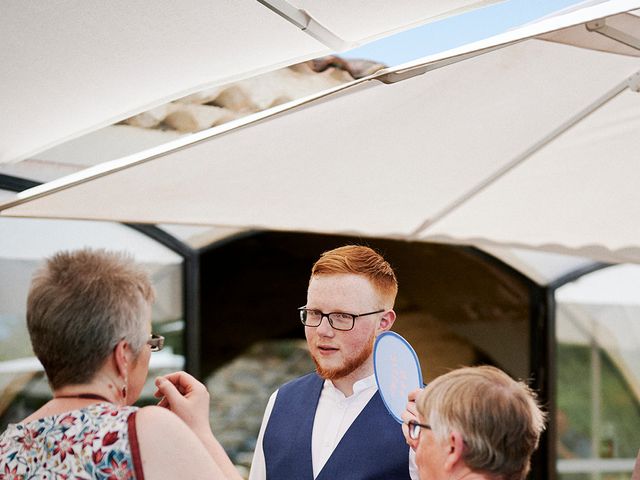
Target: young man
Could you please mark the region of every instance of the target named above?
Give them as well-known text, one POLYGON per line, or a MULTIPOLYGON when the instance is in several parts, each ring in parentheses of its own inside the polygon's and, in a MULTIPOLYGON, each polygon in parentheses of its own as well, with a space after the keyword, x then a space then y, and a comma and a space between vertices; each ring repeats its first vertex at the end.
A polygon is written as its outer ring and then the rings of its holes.
POLYGON ((336 480, 405 480, 418 478, 413 456, 404 439, 401 427, 385 409, 375 383, 372 354, 376 336, 392 327, 396 317, 393 307, 397 291, 397 281, 391 266, 371 248, 360 246, 345 246, 324 253, 313 266, 305 306, 299 309, 310 353, 317 367, 316 372, 287 383, 272 395, 266 409, 256 448, 249 480, 336 480))
POLYGON ((524 383, 517 382, 496 367, 483 366, 457 369, 437 378, 422 391, 416 390, 410 394, 407 409, 403 415, 404 429, 408 442, 415 451, 420 477, 424 480, 444 480, 452 478, 470 480, 524 480, 529 471, 531 455, 537 447, 545 422, 545 416, 538 406, 535 395, 524 383))

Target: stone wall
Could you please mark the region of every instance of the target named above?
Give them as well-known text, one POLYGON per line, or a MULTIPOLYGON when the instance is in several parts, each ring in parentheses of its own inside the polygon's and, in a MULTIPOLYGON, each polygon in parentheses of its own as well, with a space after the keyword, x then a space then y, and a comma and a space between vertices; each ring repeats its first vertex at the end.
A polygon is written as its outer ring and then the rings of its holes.
POLYGON ((271 394, 282 384, 292 379, 308 373, 315 369, 304 340, 274 340, 257 343, 244 354, 239 356, 227 365, 215 371, 205 382, 211 396, 211 423, 213 431, 243 476, 247 478, 265 407, 271 394))
POLYGON ((229 121, 310 95, 371 74, 384 67, 384 65, 365 60, 345 60, 334 56, 330 56, 294 65, 236 82, 200 91, 126 119, 121 123, 133 126, 151 129, 173 130, 183 133, 195 132, 225 123, 229 121))

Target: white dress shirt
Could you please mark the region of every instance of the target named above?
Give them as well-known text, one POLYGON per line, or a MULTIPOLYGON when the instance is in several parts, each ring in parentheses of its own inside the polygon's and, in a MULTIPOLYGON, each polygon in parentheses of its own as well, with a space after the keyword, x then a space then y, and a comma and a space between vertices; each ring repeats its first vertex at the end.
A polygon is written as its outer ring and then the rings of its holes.
MULTIPOLYGON (((354 421, 377 391, 375 376, 372 375, 356 382, 353 386, 353 394, 347 397, 329 380, 325 380, 318 404, 314 421, 312 435, 312 461, 314 479, 318 475, 331 455, 338 443, 354 421)), ((266 480, 266 468, 263 449, 263 440, 264 432, 272 411, 278 391, 271 395, 267 406, 257 441, 250 473, 249 480, 266 480)), ((409 472, 412 480, 419 480, 415 459, 415 452, 409 448, 409 472)))

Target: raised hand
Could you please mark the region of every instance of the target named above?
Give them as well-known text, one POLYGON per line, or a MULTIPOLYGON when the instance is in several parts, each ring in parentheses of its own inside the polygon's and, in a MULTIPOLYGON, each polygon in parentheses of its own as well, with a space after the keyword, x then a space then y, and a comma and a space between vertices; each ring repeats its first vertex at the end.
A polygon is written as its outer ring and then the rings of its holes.
POLYGON ((179 417, 197 434, 205 434, 210 432, 209 416, 210 400, 210 396, 205 386, 188 373, 181 371, 156 378, 155 382, 157 390, 154 394, 155 398, 160 398, 158 405, 169 409, 179 417))
POLYGON ((416 440, 411 439, 409 435, 408 422, 412 420, 418 422, 418 413, 416 405, 416 399, 418 394, 423 390, 419 388, 412 391, 408 394, 408 401, 406 405, 405 411, 402 413, 401 418, 403 422, 402 427, 403 433, 405 437, 407 444, 415 451, 417 444, 416 440))

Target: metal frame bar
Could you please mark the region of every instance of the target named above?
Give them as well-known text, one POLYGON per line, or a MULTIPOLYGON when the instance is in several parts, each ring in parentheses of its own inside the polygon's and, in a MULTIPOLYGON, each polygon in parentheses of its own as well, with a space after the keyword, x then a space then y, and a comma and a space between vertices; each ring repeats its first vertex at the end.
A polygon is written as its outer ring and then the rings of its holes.
POLYGON ((185 361, 185 370, 197 378, 201 378, 201 349, 200 334, 201 319, 199 298, 200 294, 200 253, 164 230, 154 225, 127 223, 122 224, 137 231, 153 239, 183 257, 183 294, 182 298, 185 323, 185 327, 183 339, 183 345, 185 361))
POLYGON ((541 466, 534 473, 534 479, 539 480, 556 480, 555 460, 556 456, 556 430, 554 421, 555 415, 556 378, 554 364, 556 359, 555 336, 555 306, 551 303, 554 296, 549 294, 549 288, 539 286, 538 288, 532 289, 531 310, 531 362, 535 366, 536 376, 534 380, 534 386, 538 390, 541 403, 547 406, 549 416, 546 430, 541 439, 539 448, 534 454, 537 461, 533 464, 541 466))
POLYGON ((546 320, 546 326, 542 333, 547 340, 541 345, 547 345, 547 351, 545 355, 547 367, 546 386, 548 394, 546 401, 549 406, 548 410, 546 444, 541 444, 540 450, 544 449, 543 453, 546 457, 548 476, 549 480, 555 480, 557 476, 557 468, 556 464, 557 456, 556 448, 557 442, 556 413, 557 386, 556 319, 556 310, 557 306, 555 295, 557 289, 588 274, 610 266, 610 263, 594 262, 595 263, 577 269, 557 279, 545 288, 544 308, 546 320))
POLYGON ((640 51, 640 39, 628 33, 606 24, 606 19, 599 19, 591 22, 587 22, 585 26, 589 31, 598 33, 608 38, 640 51))
MULTIPOLYGON (((548 296, 548 288, 539 284, 515 268, 489 253, 474 247, 464 247, 470 253, 509 273, 519 281, 525 284, 529 292, 529 376, 532 380, 531 387, 537 391, 540 402, 544 405, 551 405, 555 397, 553 367, 555 356, 554 344, 549 342, 550 338, 554 337, 555 327, 553 314, 554 310, 550 310, 547 302, 548 296)), ((531 478, 537 480, 555 480, 555 435, 550 423, 549 428, 543 433, 538 450, 534 453, 535 459, 532 464, 531 478)))
POLYGON ((344 40, 313 18, 308 12, 294 7, 285 0, 256 0, 261 4, 284 19, 296 26, 309 35, 334 51, 342 51, 356 46, 344 40))
POLYGON ((27 189, 34 188, 42 183, 36 181, 24 178, 4 174, 0 174, 0 188, 6 190, 16 192, 20 192, 27 189))

